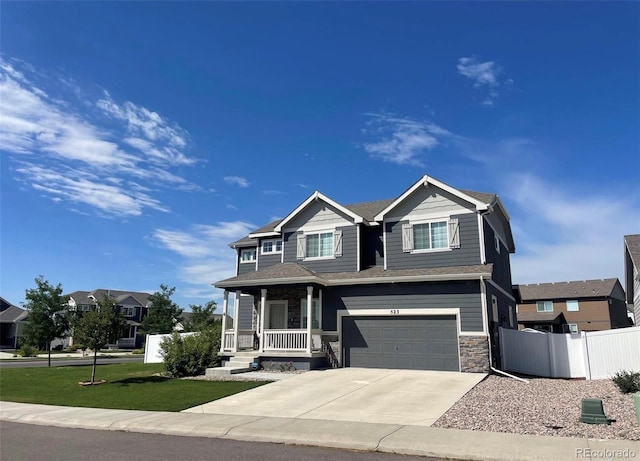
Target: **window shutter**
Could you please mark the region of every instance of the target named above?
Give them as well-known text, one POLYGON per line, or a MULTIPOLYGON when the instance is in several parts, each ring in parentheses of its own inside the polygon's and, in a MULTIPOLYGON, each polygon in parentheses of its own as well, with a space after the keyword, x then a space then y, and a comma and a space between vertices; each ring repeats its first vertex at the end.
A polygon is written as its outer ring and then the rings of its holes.
POLYGON ((449 248, 460 248, 460 239, 459 222, 457 218, 451 218, 449 221, 449 248))
POLYGON ((297 237, 297 259, 300 260, 305 258, 306 252, 306 238, 304 234, 298 232, 297 237))
POLYGON ((341 257, 342 255, 342 230, 337 228, 334 232, 334 257, 341 257))
POLYGON ((413 250, 413 234, 412 225, 409 223, 402 223, 402 238, 403 252, 409 252, 413 250))

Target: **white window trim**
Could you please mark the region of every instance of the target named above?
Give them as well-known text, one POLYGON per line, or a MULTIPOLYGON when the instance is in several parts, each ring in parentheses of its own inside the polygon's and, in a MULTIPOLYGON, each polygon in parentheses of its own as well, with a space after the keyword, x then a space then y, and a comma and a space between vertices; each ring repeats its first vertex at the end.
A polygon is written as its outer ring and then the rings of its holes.
MULTIPOLYGON (((301 298, 300 303, 301 312, 300 315, 300 328, 306 328, 303 323, 303 319, 305 318, 307 311, 306 304, 307 298, 301 298)), ((312 307, 313 303, 317 302, 318 310, 318 328, 314 328, 312 324, 312 329, 321 329, 322 323, 322 306, 320 298, 312 298, 312 307)), ((312 308, 312 314, 313 312, 313 306, 312 308)))
POLYGON ((282 249, 284 244, 283 239, 277 238, 279 239, 266 239, 261 242, 260 249, 260 253, 263 255, 267 255, 280 254, 282 253, 282 249), (268 242, 272 242, 272 251, 265 251, 264 248, 264 244, 268 242), (276 250, 276 244, 279 240, 281 243, 281 247, 280 251, 276 250))
POLYGON ((579 301, 577 300, 566 300, 565 303, 567 312, 579 312, 579 301), (577 309, 569 309, 569 303, 571 302, 575 302, 576 308, 577 309))
POLYGON ((579 332, 578 326, 576 323, 567 324, 569 325, 569 330, 571 334, 578 334, 579 332))
POLYGON ((536 312, 541 313, 543 313, 554 312, 554 308, 553 301, 537 301, 536 304, 536 312), (539 304, 540 303, 544 303, 545 308, 544 310, 540 310, 538 306, 539 304), (546 307, 546 303, 551 303, 551 310, 547 310, 546 307))
POLYGON ((131 317, 135 316, 135 307, 133 306, 122 306, 122 311, 124 316, 127 317, 131 317), (126 312, 128 311, 132 312, 129 314, 126 312))
POLYGON ((240 263, 243 264, 247 264, 251 263, 255 264, 257 260, 257 249, 252 249, 246 248, 240 250, 239 259, 240 263), (242 256, 244 252, 248 252, 249 251, 253 251, 254 255, 253 259, 247 260, 243 260, 242 256))
MULTIPOLYGON (((448 215, 447 217, 435 218, 412 220, 409 222, 411 226, 411 231, 413 234, 413 226, 417 225, 444 222, 447 234, 446 240, 447 244, 446 247, 440 248, 418 249, 413 248, 410 252, 410 254, 430 253, 437 252, 452 251, 452 248, 450 246, 449 223, 450 218, 448 215)), ((415 239, 413 245, 415 248, 415 239)))
POLYGON ((306 246, 308 241, 305 239, 305 256, 303 259, 304 261, 323 260, 336 259, 334 248, 335 240, 334 242, 336 227, 332 228, 325 228, 321 230, 304 230, 303 234, 307 240, 310 235, 331 234, 331 248, 332 250, 330 256, 316 256, 310 257, 306 255, 307 251, 307 247, 306 246))

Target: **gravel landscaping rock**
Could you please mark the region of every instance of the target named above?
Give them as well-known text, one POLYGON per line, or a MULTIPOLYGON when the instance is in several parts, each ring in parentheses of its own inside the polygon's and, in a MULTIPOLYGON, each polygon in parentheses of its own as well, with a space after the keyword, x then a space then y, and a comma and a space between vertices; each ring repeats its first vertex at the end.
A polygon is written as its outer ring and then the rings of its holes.
POLYGON ((610 439, 640 440, 640 427, 637 426, 633 394, 622 394, 611 380, 569 380, 534 378, 529 380, 529 384, 502 376, 490 375, 462 398, 433 425, 434 427, 550 436, 610 439), (581 412, 581 402, 583 398, 602 398, 605 415, 614 422, 609 425, 580 423, 579 419, 581 412))

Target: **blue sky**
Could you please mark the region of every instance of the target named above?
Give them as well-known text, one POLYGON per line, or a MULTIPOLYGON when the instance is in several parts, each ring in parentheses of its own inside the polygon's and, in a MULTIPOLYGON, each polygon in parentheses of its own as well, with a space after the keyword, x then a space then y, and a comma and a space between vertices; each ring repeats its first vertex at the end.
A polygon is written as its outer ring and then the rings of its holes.
POLYGON ((155 292, 161 283, 176 287, 175 299, 183 308, 221 297, 209 284, 234 274, 234 254, 226 244, 273 219, 284 216, 317 189, 342 204, 396 197, 425 173, 458 188, 499 193, 510 214, 517 251, 512 257, 514 284, 623 276, 623 234, 640 233, 640 2, 477 2, 262 3, 172 2, 2 2, 0 20, 1 296, 18 305, 39 274, 70 291, 105 288, 155 292))

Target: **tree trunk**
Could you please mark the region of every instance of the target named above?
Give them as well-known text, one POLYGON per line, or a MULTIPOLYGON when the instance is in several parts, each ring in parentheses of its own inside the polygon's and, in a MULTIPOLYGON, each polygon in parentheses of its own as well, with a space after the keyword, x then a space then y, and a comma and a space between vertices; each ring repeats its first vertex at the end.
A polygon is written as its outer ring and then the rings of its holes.
POLYGON ((49 341, 47 342, 48 358, 48 367, 51 367, 51 341, 49 341))
POLYGON ((96 367, 97 357, 97 349, 94 349, 94 355, 93 366, 92 371, 91 384, 93 384, 95 380, 96 367))

